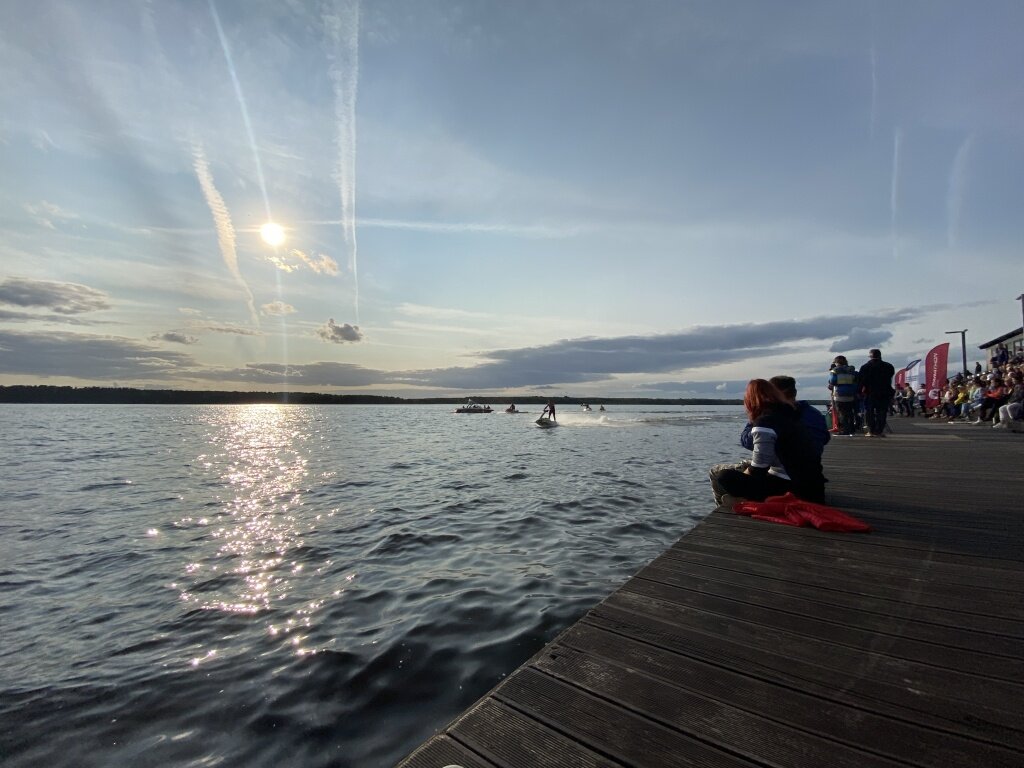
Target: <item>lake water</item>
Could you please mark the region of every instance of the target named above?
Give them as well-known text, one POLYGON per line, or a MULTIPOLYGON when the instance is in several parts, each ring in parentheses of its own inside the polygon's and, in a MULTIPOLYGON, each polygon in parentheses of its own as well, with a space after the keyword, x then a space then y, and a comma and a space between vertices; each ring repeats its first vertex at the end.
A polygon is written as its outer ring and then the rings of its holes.
POLYGON ((737 440, 744 416, 740 407, 615 407, 605 414, 562 409, 559 429, 539 430, 530 415, 454 415, 449 406, 28 406, 0 405, 3 468, 0 484, 0 756, 4 766, 391 766, 482 695, 710 511, 707 465, 742 455, 737 440))

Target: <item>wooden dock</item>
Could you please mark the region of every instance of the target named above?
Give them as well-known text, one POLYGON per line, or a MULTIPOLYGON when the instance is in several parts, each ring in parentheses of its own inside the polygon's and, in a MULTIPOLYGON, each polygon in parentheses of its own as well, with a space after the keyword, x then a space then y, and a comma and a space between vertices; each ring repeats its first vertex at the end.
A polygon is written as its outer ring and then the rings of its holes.
POLYGON ((836 534, 760 522, 720 511, 711 515, 402 763, 401 768, 665 767, 670 766, 816 768, 915 766, 928 768, 1024 766, 1024 435, 980 426, 893 419, 895 434, 884 439, 836 438, 826 450, 829 502, 869 522, 876 530, 867 534, 836 534))

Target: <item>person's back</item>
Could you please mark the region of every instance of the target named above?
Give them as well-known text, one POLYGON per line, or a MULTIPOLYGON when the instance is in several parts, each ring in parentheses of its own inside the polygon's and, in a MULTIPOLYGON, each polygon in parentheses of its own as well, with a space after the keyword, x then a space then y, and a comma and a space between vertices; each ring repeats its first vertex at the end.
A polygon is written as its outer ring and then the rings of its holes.
POLYGON ((889 363, 877 358, 872 358, 860 368, 859 377, 860 384, 868 398, 876 399, 891 398, 893 394, 892 379, 895 373, 894 367, 889 363))
POLYGON ((822 501, 824 496, 824 479, 821 462, 821 454, 809 432, 804 426, 796 409, 786 405, 780 405, 770 408, 754 422, 755 444, 757 430, 772 430, 775 434, 774 450, 780 466, 771 467, 770 471, 775 474, 782 472, 792 481, 794 493, 802 498, 815 501, 822 501))

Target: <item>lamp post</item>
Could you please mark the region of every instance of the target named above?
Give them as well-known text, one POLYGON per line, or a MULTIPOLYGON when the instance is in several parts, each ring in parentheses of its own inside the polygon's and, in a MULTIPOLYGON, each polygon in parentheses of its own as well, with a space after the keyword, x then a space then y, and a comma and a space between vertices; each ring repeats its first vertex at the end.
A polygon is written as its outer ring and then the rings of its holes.
POLYGON ((966 351, 965 335, 968 329, 964 329, 960 331, 947 331, 946 334, 960 334, 961 336, 963 370, 964 376, 968 375, 966 351))

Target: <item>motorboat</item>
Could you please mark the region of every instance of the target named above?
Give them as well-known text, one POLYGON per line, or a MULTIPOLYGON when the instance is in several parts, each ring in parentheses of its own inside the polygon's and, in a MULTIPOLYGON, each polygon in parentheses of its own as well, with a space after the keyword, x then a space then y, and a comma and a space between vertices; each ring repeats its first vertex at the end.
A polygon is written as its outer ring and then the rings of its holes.
POLYGON ((523 411, 518 410, 514 404, 513 404, 504 409, 504 413, 513 414, 523 413, 523 411))
POLYGON ((580 406, 584 412, 589 412, 592 410, 588 403, 584 403, 580 406))
POLYGON ((535 422, 536 425, 542 428, 553 428, 559 426, 558 422, 554 420, 547 416, 543 416, 538 419, 535 422))
POLYGON ((459 414, 466 413, 491 413, 492 411, 491 407, 487 405, 483 405, 475 403, 470 399, 466 404, 457 408, 454 412, 459 414))

